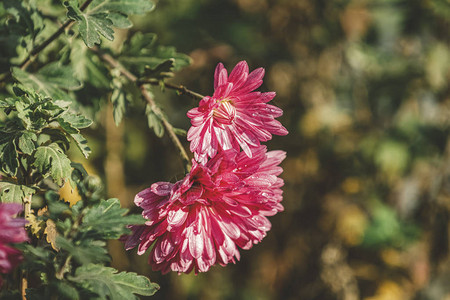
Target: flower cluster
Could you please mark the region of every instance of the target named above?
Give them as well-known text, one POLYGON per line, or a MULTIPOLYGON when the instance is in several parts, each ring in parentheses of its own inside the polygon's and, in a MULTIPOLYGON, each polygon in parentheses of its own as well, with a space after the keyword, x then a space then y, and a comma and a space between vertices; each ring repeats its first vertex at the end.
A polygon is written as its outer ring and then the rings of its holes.
MULTIPOLYGON (((28 240, 28 237, 24 227, 27 222, 26 220, 19 218, 15 218, 16 215, 21 212, 22 208, 21 204, 11 203, 7 203, 3 204, 0 204, 0 273, 10 273, 22 260, 22 256, 20 251, 9 246, 8 244, 21 243, 28 240)), ((2 283, 2 279, 0 276, 0 287, 2 283)))
POLYGON ((193 165, 189 175, 174 184, 167 182, 157 182, 135 196, 135 204, 143 209, 142 215, 147 220, 145 225, 132 226, 132 235, 127 238, 125 244, 126 250, 138 246, 138 254, 142 254, 152 246, 149 262, 154 269, 166 273, 172 270, 179 273, 206 272, 212 265, 219 264, 223 266, 240 258, 238 247, 242 249, 249 249, 264 238, 271 225, 267 217, 283 210, 281 203, 283 180, 277 176, 283 171, 279 165, 285 157, 285 151, 268 151, 260 142, 270 140, 273 134, 284 135, 288 132, 275 118, 282 115, 282 110, 266 103, 274 98, 275 92, 263 93, 252 91, 262 84, 264 71, 261 67, 249 74, 246 61, 237 64, 229 76, 221 63, 216 68, 214 82, 215 91, 213 96, 203 98, 198 107, 188 112, 192 125, 188 133, 188 140, 192 142, 190 148, 194 155, 193 165))

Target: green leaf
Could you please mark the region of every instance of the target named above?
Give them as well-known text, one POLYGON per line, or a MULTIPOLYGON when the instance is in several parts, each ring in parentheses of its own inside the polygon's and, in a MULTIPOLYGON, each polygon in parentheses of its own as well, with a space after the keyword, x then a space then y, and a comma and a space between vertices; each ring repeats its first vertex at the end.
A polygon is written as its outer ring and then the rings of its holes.
POLYGON ((61 146, 61 145, 64 146, 64 149, 68 149, 70 146, 70 140, 65 132, 59 129, 55 128, 44 128, 42 131, 43 134, 49 135, 50 139, 53 143, 56 143, 61 146))
POLYGON ((102 263, 111 261, 106 248, 106 242, 98 240, 84 239, 80 241, 73 242, 59 235, 56 238, 56 243, 60 250, 64 250, 68 252, 77 262, 81 264, 96 263, 102 263))
POLYGON ((87 145, 87 141, 79 132, 79 128, 85 128, 91 125, 92 121, 88 119, 81 115, 77 115, 69 113, 64 115, 60 118, 57 119, 58 122, 63 130, 69 134, 74 140, 77 146, 87 159, 90 153, 91 153, 91 149, 87 145))
POLYGON ((157 113, 157 112, 159 112, 154 110, 158 108, 153 108, 148 104, 147 103, 146 110, 146 114, 149 128, 153 129, 156 135, 156 136, 161 137, 164 135, 164 127, 161 119, 157 113))
POLYGON ((36 7, 36 1, 1 0, 0 3, 0 46, 0 73, 10 70, 11 62, 17 62, 18 59, 23 59, 24 52, 31 49, 37 36, 44 28, 43 19, 40 13, 36 7))
POLYGON ((99 12, 99 11, 103 12, 107 11, 108 12, 119 12, 125 14, 142 14, 146 13, 150 11, 155 7, 154 3, 150 0, 94 0, 89 9, 90 12, 99 12))
POLYGON ((146 77, 151 78, 161 78, 171 77, 173 72, 191 64, 191 58, 185 54, 177 52, 174 47, 157 46, 155 42, 156 40, 156 35, 151 33, 147 34, 142 34, 141 32, 137 32, 123 46, 119 60, 128 68, 132 71, 141 74, 147 73, 146 77))
MULTIPOLYGON (((57 280, 59 281, 53 281, 50 287, 48 288, 51 288, 53 293, 54 293, 55 298, 69 300, 79 300, 80 296, 77 290, 71 285, 66 282, 57 280)), ((27 295, 28 297, 28 292, 27 295)))
POLYGON ((114 40, 114 33, 113 26, 121 28, 129 28, 131 24, 127 17, 128 14, 143 14, 155 8, 153 2, 146 0, 95 0, 91 3, 86 11, 81 11, 76 0, 69 0, 64 3, 68 10, 67 16, 72 19, 78 22, 80 35, 87 46, 90 47, 100 43, 100 35, 110 40, 114 40))
POLYGON ((118 199, 113 198, 108 200, 103 200, 94 206, 86 209, 83 222, 80 226, 80 232, 85 232, 88 236, 92 236, 93 238, 108 239, 116 239, 125 234, 130 232, 127 226, 129 225, 144 224, 145 220, 141 215, 126 215, 128 210, 120 207, 120 203, 118 199))
POLYGON ((115 88, 112 93, 111 96, 111 101, 113 105, 113 116, 116 126, 118 126, 121 122, 126 111, 127 105, 128 103, 125 92, 123 89, 115 88))
POLYGON ((90 126, 93 122, 93 121, 89 119, 82 115, 78 115, 70 113, 69 113, 62 115, 62 117, 61 118, 66 122, 70 124, 74 127, 78 129, 86 128, 90 126))
POLYGON ((81 286, 95 292, 102 299, 120 300, 125 299, 139 299, 133 294, 137 294, 145 296, 151 296, 159 289, 159 285, 151 282, 148 278, 136 274, 131 272, 122 272, 118 273, 116 269, 99 265, 89 264, 78 268, 75 273, 75 276, 70 276, 68 279, 73 282, 80 284, 81 286))
POLYGON ((114 26, 120 28, 129 28, 133 26, 132 22, 128 19, 127 15, 119 13, 110 13, 108 17, 112 21, 113 25, 114 26))
POLYGON ((18 142, 18 146, 20 150, 24 153, 30 156, 35 149, 35 142, 37 141, 37 137, 35 133, 30 131, 24 131, 20 136, 18 142))
POLYGON ((34 190, 24 185, 19 185, 8 182, 0 182, 0 203, 17 203, 22 204, 22 201, 24 197, 29 196, 29 195, 34 193, 34 190))
POLYGON ((82 153, 85 157, 86 158, 88 158, 91 152, 91 150, 89 146, 87 144, 87 140, 80 134, 71 134, 71 136, 74 140, 75 141, 77 146, 82 153))
POLYGON ((48 146, 41 146, 36 149, 34 156, 35 160, 34 160, 33 164, 37 169, 43 176, 51 175, 51 176, 58 185, 62 185, 65 179, 71 175, 72 169, 70 163, 70 161, 57 144, 53 143, 48 146))
POLYGON ((82 81, 87 83, 98 89, 103 88, 109 87, 110 83, 110 79, 105 75, 108 73, 106 68, 95 54, 86 47, 84 42, 80 39, 75 39, 71 45, 70 50, 70 59, 75 76, 82 81))
POLYGON ((174 128, 176 127, 172 128, 175 134, 176 134, 180 136, 186 136, 187 134, 186 130, 179 128, 174 128))
POLYGON ((175 65, 175 59, 171 58, 162 62, 153 68, 146 66, 144 70, 144 74, 143 74, 145 78, 154 78, 160 80, 164 79, 165 78, 169 78, 174 76, 173 70, 175 65))
POLYGON ((100 44, 100 34, 106 38, 111 41, 114 39, 114 31, 112 28, 112 21, 108 17, 108 13, 102 13, 90 14, 82 12, 78 7, 78 0, 71 0, 64 3, 67 6, 68 12, 67 14, 68 18, 72 19, 78 22, 80 35, 85 43, 88 47, 92 47, 96 44, 100 44))
POLYGON ((3 148, 2 153, 0 153, 1 160, 2 164, 2 170, 6 173, 12 176, 16 176, 19 164, 18 157, 18 155, 16 147, 13 141, 9 141, 3 148))
POLYGON ((12 72, 13 76, 22 84, 35 90, 36 92, 41 93, 56 100, 73 100, 65 90, 75 90, 80 88, 81 86, 80 82, 73 77, 73 70, 68 66, 61 66, 58 62, 54 62, 47 65, 34 74, 29 73, 20 69, 21 68, 13 67, 12 72))
POLYGON ((14 106, 17 112, 17 117, 24 123, 26 128, 28 129, 31 128, 32 124, 32 122, 28 114, 29 111, 27 110, 26 105, 23 101, 16 101, 14 106))
POLYGON ((51 81, 53 83, 59 87, 64 88, 68 90, 76 90, 82 87, 82 85, 73 75, 73 71, 71 67, 66 65, 62 65, 58 62, 54 62, 48 64, 43 67, 38 71, 38 75, 41 77, 51 81))

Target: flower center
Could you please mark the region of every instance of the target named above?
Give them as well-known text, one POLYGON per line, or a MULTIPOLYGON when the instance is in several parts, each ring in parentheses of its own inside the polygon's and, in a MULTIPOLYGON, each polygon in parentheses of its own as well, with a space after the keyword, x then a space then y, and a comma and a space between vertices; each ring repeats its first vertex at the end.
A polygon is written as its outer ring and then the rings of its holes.
POLYGON ((218 107, 213 110, 213 116, 214 118, 218 123, 227 125, 231 124, 234 119, 236 115, 236 109, 232 101, 230 100, 224 99, 226 100, 221 100, 217 102, 219 103, 218 107))

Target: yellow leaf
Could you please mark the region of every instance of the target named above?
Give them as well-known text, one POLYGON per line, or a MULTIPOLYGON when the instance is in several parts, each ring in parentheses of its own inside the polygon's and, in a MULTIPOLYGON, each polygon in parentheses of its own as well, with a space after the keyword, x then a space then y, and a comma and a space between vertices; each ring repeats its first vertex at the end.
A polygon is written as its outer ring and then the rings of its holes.
POLYGON ((46 238, 47 242, 51 244, 52 248, 56 250, 57 251, 59 251, 59 249, 56 245, 55 241, 58 234, 57 232, 55 223, 52 220, 48 219, 46 223, 46 228, 44 232, 46 234, 46 238))
POLYGON ((67 202, 72 206, 82 199, 78 192, 77 188, 72 189, 72 188, 69 182, 67 180, 64 185, 60 188, 59 192, 60 198, 66 202, 67 202))

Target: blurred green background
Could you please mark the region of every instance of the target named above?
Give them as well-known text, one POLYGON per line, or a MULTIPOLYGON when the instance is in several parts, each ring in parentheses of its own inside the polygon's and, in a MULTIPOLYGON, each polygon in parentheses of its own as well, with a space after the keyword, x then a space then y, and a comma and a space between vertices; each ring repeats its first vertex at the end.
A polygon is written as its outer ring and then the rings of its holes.
MULTIPOLYGON (((156 10, 144 17, 134 18, 133 31, 155 32, 161 45, 175 45, 178 51, 189 54, 193 60, 192 66, 184 69, 171 81, 205 95, 213 94, 213 70, 219 61, 230 71, 239 60, 247 60, 251 70, 262 66, 267 71, 261 91, 277 91, 274 103, 286 112, 280 119, 291 133, 285 137, 275 137, 268 144, 269 150, 282 149, 289 153, 284 163, 284 212, 270 218, 273 228, 262 242, 248 251, 241 251, 242 259, 235 265, 213 267, 208 273, 196 275, 161 274, 150 270, 146 256, 137 256, 134 250, 126 253, 119 242, 109 243, 115 267, 144 274, 161 285, 161 289, 152 299, 261 299, 343 299, 347 300, 450 299, 449 217, 450 213, 450 2, 446 0, 371 1, 323 0, 167 0, 158 2, 156 10)), ((181 161, 167 136, 159 140, 148 127, 141 107, 133 107, 125 122, 115 127, 110 107, 105 111, 99 111, 102 121, 98 128, 88 132, 90 144, 94 151, 90 160, 85 163, 90 171, 104 178, 109 196, 120 198, 123 206, 133 207, 134 194, 155 182, 180 180, 184 175, 181 161)), ((168 90, 163 93, 154 88, 155 98, 177 128, 189 129, 187 110, 197 105, 196 101, 168 90)), ((116 34, 124 36, 129 33, 122 31, 116 34)), ((190 147, 183 137, 185 149, 190 147)))

